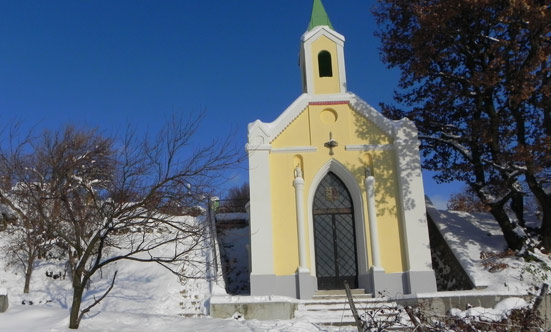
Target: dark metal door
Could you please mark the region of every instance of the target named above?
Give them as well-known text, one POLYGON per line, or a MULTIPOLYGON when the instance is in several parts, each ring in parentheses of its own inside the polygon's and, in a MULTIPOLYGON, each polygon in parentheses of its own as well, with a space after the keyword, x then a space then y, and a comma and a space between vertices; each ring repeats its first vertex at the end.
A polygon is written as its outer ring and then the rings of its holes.
POLYGON ((352 202, 351 197, 343 182, 334 173, 328 173, 321 182, 316 191, 313 206, 315 251, 316 257, 316 273, 318 285, 318 289, 343 289, 345 280, 349 282, 350 287, 357 288, 357 267, 355 233, 352 202))

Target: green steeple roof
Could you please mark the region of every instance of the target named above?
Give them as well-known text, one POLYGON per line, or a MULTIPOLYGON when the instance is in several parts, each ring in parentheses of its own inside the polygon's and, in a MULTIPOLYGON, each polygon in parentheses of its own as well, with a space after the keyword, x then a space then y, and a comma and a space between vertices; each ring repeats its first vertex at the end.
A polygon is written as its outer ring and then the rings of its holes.
POLYGON ((333 27, 322 3, 321 0, 314 0, 311 19, 308 27, 308 31, 312 30, 314 27, 321 26, 328 26, 332 29, 334 28, 333 27))

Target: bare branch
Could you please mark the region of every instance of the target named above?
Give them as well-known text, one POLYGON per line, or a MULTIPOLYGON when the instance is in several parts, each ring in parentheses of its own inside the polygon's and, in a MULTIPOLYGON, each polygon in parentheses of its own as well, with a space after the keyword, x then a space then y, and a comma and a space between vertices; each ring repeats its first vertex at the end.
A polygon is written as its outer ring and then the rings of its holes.
POLYGON ((77 324, 80 324, 80 322, 84 315, 89 312, 92 308, 101 302, 111 291, 113 289, 116 278, 118 271, 115 271, 112 280, 108 289, 98 298, 94 297, 94 302, 90 305, 82 310, 79 316, 78 317, 77 324))

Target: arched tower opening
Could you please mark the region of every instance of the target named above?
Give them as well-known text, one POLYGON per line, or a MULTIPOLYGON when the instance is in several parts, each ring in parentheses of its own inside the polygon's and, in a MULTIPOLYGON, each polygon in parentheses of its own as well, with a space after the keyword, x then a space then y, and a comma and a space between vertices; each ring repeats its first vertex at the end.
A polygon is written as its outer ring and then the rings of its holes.
POLYGON ((319 76, 322 77, 333 77, 332 60, 331 54, 328 51, 324 50, 320 52, 319 51, 318 56, 319 76))

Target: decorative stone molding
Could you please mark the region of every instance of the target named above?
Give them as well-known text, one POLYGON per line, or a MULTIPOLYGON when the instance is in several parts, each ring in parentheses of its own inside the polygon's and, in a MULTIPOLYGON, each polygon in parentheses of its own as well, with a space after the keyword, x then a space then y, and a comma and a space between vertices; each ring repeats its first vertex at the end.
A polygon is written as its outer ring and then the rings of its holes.
POLYGON ((369 145, 365 144, 367 145, 346 145, 345 148, 346 151, 382 151, 391 150, 395 147, 394 146, 390 144, 378 145, 369 145))
POLYGON ((302 153, 317 152, 317 147, 311 146, 298 146, 294 147, 274 148, 270 149, 272 153, 302 153))

